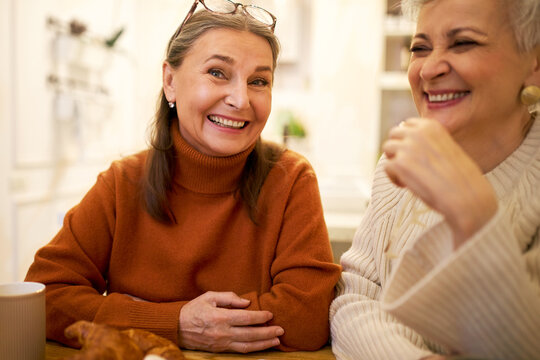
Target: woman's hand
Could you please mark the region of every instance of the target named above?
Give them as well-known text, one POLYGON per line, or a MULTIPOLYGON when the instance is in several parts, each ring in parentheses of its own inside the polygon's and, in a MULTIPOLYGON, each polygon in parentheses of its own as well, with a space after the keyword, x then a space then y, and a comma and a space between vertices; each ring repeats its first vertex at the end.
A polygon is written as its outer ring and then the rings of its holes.
POLYGON ((250 304, 249 300, 243 299, 231 292, 207 292, 184 305, 180 313, 179 334, 179 344, 182 348, 218 352, 237 352, 244 353, 263 350, 280 344, 278 337, 284 334, 284 330, 278 326, 265 326, 266 322, 272 319, 273 315, 267 311, 260 311, 242 310, 250 304))
POLYGON ((382 147, 388 158, 388 162, 385 169, 392 182, 399 186, 407 188, 432 208, 444 216, 452 229, 456 248, 463 244, 467 239, 488 222, 497 210, 497 200, 492 186, 485 178, 477 165, 454 140, 445 128, 435 120, 421 118, 412 118, 405 121, 390 131, 388 140, 382 147))

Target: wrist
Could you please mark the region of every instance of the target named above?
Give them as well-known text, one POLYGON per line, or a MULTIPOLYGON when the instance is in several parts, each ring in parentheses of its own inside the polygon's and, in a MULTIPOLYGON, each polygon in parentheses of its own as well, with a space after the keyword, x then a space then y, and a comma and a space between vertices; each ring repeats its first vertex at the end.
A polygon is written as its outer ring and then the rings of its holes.
POLYGON ((498 208, 498 204, 496 198, 493 198, 488 201, 482 203, 473 208, 469 207, 470 211, 466 211, 456 212, 452 219, 447 219, 448 222, 452 230, 454 238, 454 248, 456 249, 463 245, 470 238, 487 224, 496 215, 498 208))

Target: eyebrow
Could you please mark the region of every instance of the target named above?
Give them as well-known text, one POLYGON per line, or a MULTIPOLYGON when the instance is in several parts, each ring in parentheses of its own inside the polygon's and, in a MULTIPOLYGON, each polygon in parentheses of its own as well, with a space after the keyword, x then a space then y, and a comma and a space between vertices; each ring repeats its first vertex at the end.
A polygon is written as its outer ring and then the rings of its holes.
MULTIPOLYGON (((468 31, 470 31, 482 36, 487 37, 487 33, 486 33, 475 27, 460 27, 458 28, 452 29, 446 33, 447 38, 448 37, 452 37, 461 32, 468 31)), ((427 34, 423 33, 419 33, 414 35, 414 38, 418 38, 426 40, 429 40, 429 36, 427 34)))
POLYGON ((205 63, 211 60, 216 59, 220 60, 229 64, 234 64, 234 59, 228 56, 216 54, 212 55, 206 59, 205 63))
MULTIPOLYGON (((231 57, 223 55, 215 54, 206 59, 205 63, 211 60, 216 59, 224 62, 232 66, 235 62, 235 60, 231 57)), ((270 66, 260 65, 262 66, 258 66, 255 70, 255 72, 263 72, 265 71, 272 72, 272 68, 270 66)))
POLYGON ((453 29, 448 32, 447 35, 448 37, 454 36, 459 33, 465 31, 470 31, 483 36, 487 36, 488 34, 475 27, 461 27, 459 28, 453 29))

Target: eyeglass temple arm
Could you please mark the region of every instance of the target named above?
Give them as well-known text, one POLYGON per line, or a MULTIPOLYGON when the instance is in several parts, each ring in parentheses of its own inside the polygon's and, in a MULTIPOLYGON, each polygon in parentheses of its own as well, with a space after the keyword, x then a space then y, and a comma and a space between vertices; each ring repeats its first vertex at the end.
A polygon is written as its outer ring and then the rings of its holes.
POLYGON ((185 24, 193 14, 199 2, 199 0, 195 0, 191 8, 186 16, 179 29, 183 28, 183 27, 185 24))

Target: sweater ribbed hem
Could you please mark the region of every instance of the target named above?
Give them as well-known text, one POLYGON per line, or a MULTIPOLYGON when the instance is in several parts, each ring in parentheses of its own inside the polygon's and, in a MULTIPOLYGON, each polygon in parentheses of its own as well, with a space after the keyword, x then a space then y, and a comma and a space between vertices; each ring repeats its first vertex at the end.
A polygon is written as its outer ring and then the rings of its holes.
POLYGON ((133 327, 149 331, 168 339, 178 344, 178 330, 180 310, 184 302, 162 303, 135 302, 130 304, 128 316, 129 320, 133 327))

